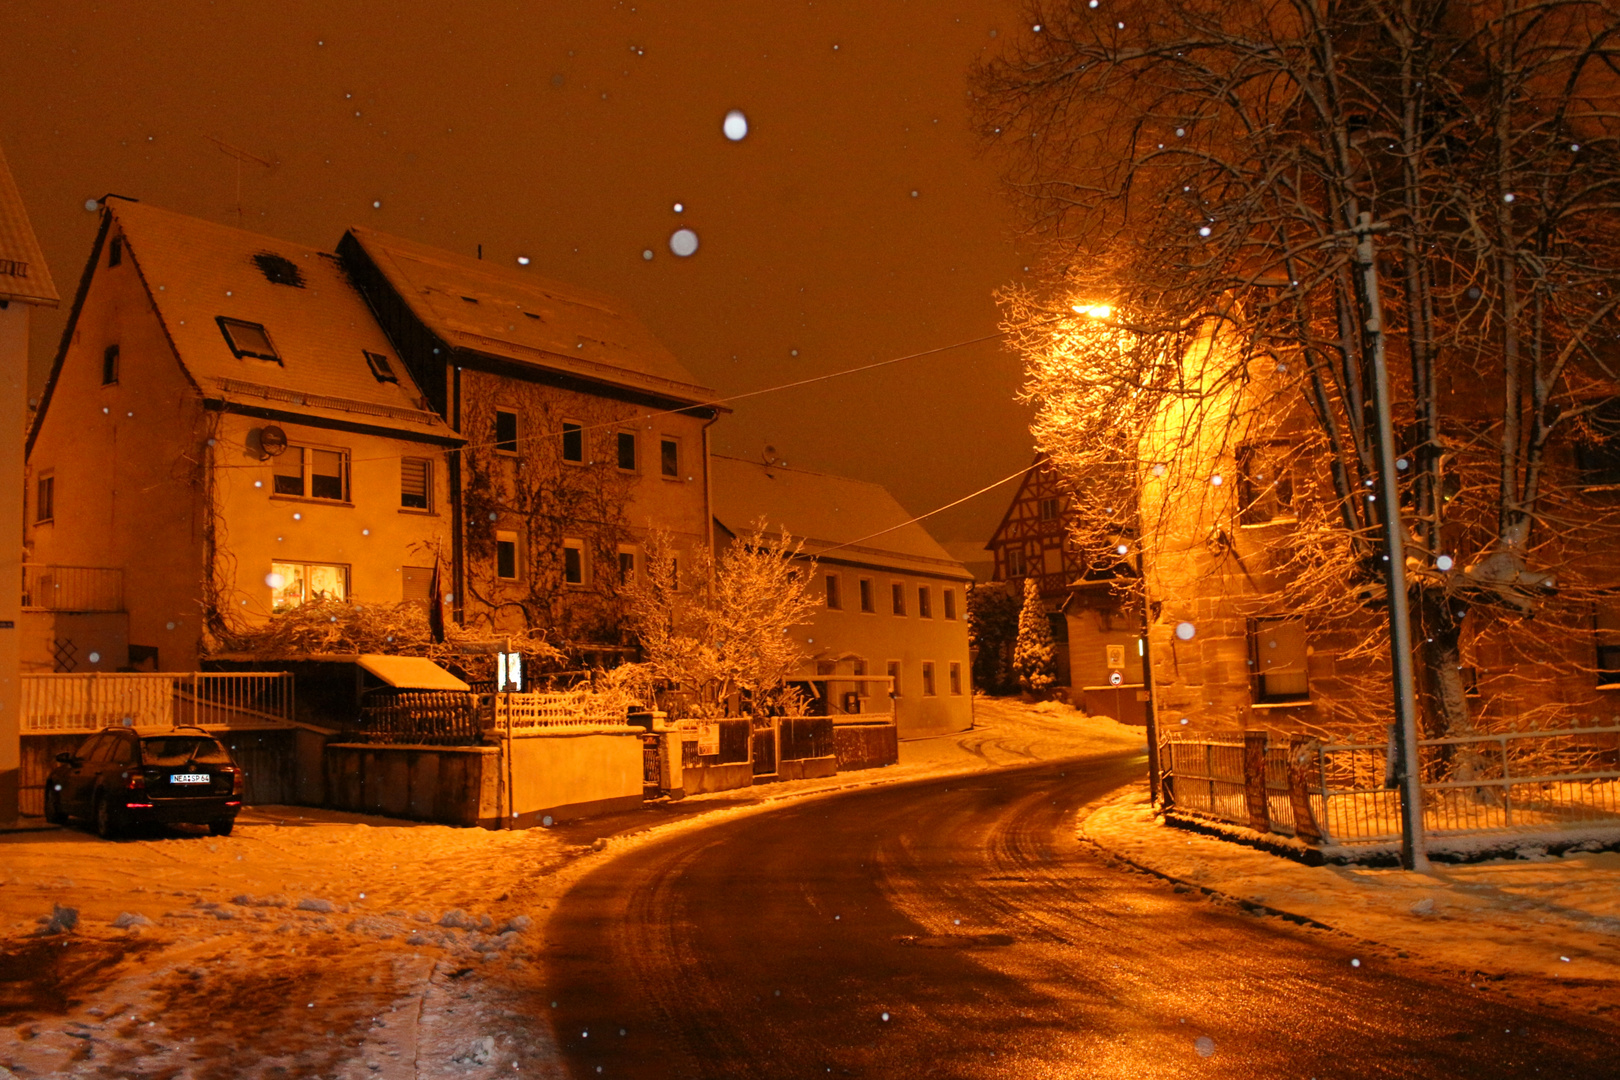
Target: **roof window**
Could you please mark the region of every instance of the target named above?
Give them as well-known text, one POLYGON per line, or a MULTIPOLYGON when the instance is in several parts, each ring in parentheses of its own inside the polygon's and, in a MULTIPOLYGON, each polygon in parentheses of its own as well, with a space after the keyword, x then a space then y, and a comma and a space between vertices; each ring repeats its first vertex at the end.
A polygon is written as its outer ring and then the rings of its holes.
POLYGON ((385 355, 369 351, 364 351, 364 355, 373 374, 379 382, 388 382, 397 383, 398 379, 385 355))
POLYGON ((253 256, 253 260, 270 283, 302 288, 304 284, 304 279, 298 267, 290 260, 280 255, 266 252, 253 256))
POLYGON ((251 357, 282 363, 263 325, 221 316, 216 319, 233 354, 238 358, 251 357))

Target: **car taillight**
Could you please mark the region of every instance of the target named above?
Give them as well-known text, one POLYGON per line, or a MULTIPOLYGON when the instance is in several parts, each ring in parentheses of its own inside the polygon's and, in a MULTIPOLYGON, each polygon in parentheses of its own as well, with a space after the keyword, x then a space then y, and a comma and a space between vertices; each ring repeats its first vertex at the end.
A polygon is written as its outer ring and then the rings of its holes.
POLYGON ((142 773, 137 771, 126 774, 127 778, 126 789, 130 791, 144 790, 146 785, 146 776, 142 773))
POLYGON ((244 791, 244 773, 239 769, 233 768, 228 771, 232 774, 233 782, 232 794, 236 796, 242 795, 244 791))

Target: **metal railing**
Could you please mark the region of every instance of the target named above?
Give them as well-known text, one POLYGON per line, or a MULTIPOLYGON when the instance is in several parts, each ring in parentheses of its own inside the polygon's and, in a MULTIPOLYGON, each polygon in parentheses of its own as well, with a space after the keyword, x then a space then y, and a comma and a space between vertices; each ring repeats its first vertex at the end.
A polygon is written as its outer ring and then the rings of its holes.
MULTIPOLYGON (((1620 726, 1491 733, 1419 741, 1425 832, 1435 836, 1459 836, 1508 831, 1553 830, 1592 825, 1620 825, 1620 726)), ((1320 781, 1324 830, 1333 842, 1345 844, 1387 842, 1400 839, 1398 792, 1385 786, 1388 747, 1380 744, 1321 745, 1320 781)))
POLYGON ((482 729, 476 695, 457 691, 401 691, 368 703, 361 708, 361 730, 355 734, 359 741, 382 744, 438 745, 476 745, 482 741, 482 729))
POLYGON ((123 610, 123 571, 118 568, 31 564, 23 564, 22 605, 24 610, 72 612, 118 612, 123 610))
MULTIPOLYGON (((1324 744, 1297 736, 1280 738, 1260 732, 1172 734, 1163 748, 1171 802, 1177 809, 1265 831, 1274 831, 1329 845, 1390 843, 1400 839, 1399 792, 1392 784, 1386 743, 1324 744)), ((1419 740, 1425 832, 1440 838, 1606 826, 1620 829, 1620 726, 1506 732, 1419 740)))
POLYGON ((178 725, 243 728, 285 725, 293 719, 294 687, 291 673, 26 673, 22 675, 21 728, 23 734, 98 730, 106 726, 167 727, 178 725))

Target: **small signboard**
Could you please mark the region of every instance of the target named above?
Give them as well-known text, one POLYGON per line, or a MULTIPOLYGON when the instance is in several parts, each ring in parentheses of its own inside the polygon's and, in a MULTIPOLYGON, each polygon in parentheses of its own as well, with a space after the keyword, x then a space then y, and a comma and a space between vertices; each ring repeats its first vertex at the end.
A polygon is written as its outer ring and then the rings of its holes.
POLYGON ((519 692, 522 688, 522 662, 520 653, 499 652, 497 656, 497 691, 502 692, 519 692))
POLYGON ((1107 660, 1106 667, 1113 670, 1121 670, 1125 665, 1125 645, 1106 645, 1107 660))
POLYGON ((700 723, 697 744, 697 752, 699 756, 714 756, 720 753, 720 732, 719 725, 715 723, 700 723))

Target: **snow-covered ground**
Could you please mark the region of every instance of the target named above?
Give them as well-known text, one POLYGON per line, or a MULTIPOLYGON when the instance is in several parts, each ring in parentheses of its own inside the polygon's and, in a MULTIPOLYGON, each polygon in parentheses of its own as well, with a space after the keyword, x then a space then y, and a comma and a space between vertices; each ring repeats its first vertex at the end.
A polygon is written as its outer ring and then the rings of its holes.
POLYGON ((1054 705, 1035 707, 978 698, 974 731, 902 744, 898 766, 699 797, 646 813, 602 820, 558 829, 500 833, 293 807, 250 807, 229 839, 170 831, 108 844, 79 828, 0 834, 0 1076, 125 1078, 420 1077, 560 1074, 547 1026, 534 1020, 549 1007, 538 958, 551 902, 605 853, 629 851, 668 829, 765 809, 775 802, 825 791, 1143 747, 1141 732, 1054 705))
POLYGON ((1589 852, 1550 857, 1525 848, 1526 857, 1467 864, 1436 863, 1431 873, 1347 866, 1312 867, 1238 844, 1168 826, 1155 818, 1143 791, 1121 793, 1081 822, 1081 836, 1133 862, 1172 878, 1254 904, 1310 919, 1345 933, 1445 967, 1475 973, 1478 984, 1597 1013, 1620 1014, 1620 852, 1589 852))

